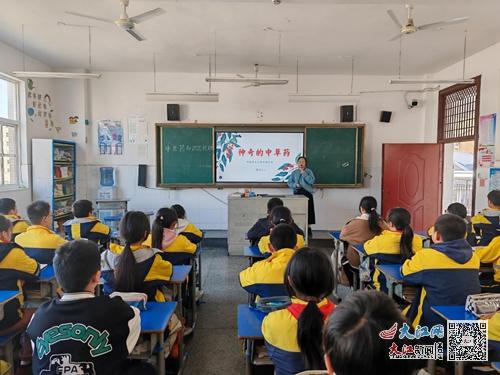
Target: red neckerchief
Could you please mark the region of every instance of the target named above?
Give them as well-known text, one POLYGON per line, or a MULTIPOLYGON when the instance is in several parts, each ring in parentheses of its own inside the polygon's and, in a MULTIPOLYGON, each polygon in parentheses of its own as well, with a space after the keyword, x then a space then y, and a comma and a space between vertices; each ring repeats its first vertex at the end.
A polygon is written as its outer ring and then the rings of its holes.
MULTIPOLYGON (((301 314, 306 307, 308 305, 304 304, 292 303, 292 304, 288 306, 287 310, 298 320, 301 314)), ((319 309, 323 316, 324 320, 328 317, 330 313, 334 310, 336 306, 333 302, 329 301, 327 303, 320 307, 319 308, 319 309)))

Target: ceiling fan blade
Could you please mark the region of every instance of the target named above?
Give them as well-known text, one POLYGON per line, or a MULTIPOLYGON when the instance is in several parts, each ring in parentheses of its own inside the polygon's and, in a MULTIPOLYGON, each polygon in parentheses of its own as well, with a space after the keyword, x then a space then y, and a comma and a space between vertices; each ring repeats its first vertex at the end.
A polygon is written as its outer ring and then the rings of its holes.
POLYGON ((148 11, 132 17, 129 19, 133 22, 137 24, 143 22, 147 20, 163 14, 166 13, 164 9, 160 8, 155 8, 155 9, 148 11))
POLYGON ((244 88, 254 87, 257 85, 253 84, 249 84, 241 87, 244 88))
POLYGON ((142 36, 135 28, 131 28, 129 29, 125 29, 126 33, 127 32, 138 41, 142 41, 146 40, 144 36, 142 36))
POLYGON ((240 78, 247 78, 241 74, 238 74, 237 72, 236 76, 238 76, 240 78))
POLYGON ((468 17, 456 17, 458 18, 453 18, 448 20, 422 25, 417 27, 418 30, 425 30, 443 27, 450 25, 455 24, 461 23, 466 21, 470 18, 468 17))
POLYGON ((401 23, 398 19, 395 14, 392 10, 387 10, 387 13, 389 16, 400 29, 403 27, 401 23))
POLYGON ((114 23, 114 21, 112 20, 99 17, 95 17, 95 16, 78 13, 76 12, 66 11, 65 13, 69 15, 91 19, 103 22, 110 23, 114 23))
POLYGON ((388 40, 389 41, 395 41, 400 39, 400 37, 401 39, 403 35, 404 34, 400 33, 388 40))

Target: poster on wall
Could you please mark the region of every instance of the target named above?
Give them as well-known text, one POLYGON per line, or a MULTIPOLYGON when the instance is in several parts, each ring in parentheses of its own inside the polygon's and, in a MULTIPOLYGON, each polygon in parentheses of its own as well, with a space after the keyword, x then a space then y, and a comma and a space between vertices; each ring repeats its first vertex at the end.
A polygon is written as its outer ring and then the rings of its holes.
POLYGON ((256 182, 273 183, 286 182, 290 174, 296 167, 296 158, 303 154, 304 147, 303 143, 304 133, 278 133, 223 132, 216 132, 216 174, 217 182, 256 182))
POLYGON ((131 116, 128 120, 128 128, 129 144, 146 144, 148 135, 147 130, 147 124, 146 119, 142 116, 131 116))
POLYGON ((26 84, 27 89, 26 96, 26 111, 27 117, 32 123, 36 124, 39 122, 49 131, 55 130, 58 134, 61 130, 61 127, 54 124, 54 110, 51 97, 48 93, 44 94, 40 94, 32 79, 27 79, 26 84))
POLYGON ((98 139, 99 153, 102 155, 123 155, 123 129, 121 121, 107 120, 99 120, 98 123, 98 139))
POLYGON ((490 167, 494 166, 495 154, 495 147, 496 125, 496 113, 492 114, 480 116, 479 126, 478 149, 478 162, 480 167, 490 167))
POLYGON ((500 188, 500 168, 490 168, 489 185, 489 191, 495 190, 499 190, 500 188))

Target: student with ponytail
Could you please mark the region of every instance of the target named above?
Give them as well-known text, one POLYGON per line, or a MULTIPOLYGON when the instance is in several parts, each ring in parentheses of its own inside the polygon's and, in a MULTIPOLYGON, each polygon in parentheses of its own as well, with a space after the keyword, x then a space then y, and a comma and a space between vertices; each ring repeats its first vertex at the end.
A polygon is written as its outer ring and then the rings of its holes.
POLYGON ((158 211, 152 225, 152 233, 148 237, 144 244, 146 245, 163 251, 162 257, 176 265, 188 263, 196 251, 197 246, 193 243, 185 236, 177 233, 178 217, 176 211, 171 208, 161 208, 158 211))
POLYGON ((347 223, 343 227, 340 235, 340 239, 348 243, 345 262, 343 260, 345 274, 348 278, 351 285, 353 284, 353 273, 357 273, 359 268, 360 262, 359 253, 351 246, 362 244, 380 234, 388 227, 381 218, 377 211, 377 200, 371 196, 364 196, 359 203, 359 209, 360 215, 347 223))
POLYGON ((149 301, 164 302, 165 298, 161 287, 166 286, 172 274, 172 264, 163 259, 160 251, 143 245, 150 232, 149 220, 143 212, 135 211, 130 211, 125 214, 120 223, 120 236, 125 242, 125 247, 115 244, 111 244, 109 249, 102 254, 102 276, 105 281, 104 286, 105 293, 109 294, 114 291, 123 292, 141 292, 147 294, 149 301))
POLYGON ((265 317, 262 324, 262 331, 270 357, 274 363, 276 375, 290 375, 306 370, 319 370, 324 369, 323 352, 321 339, 323 326, 327 317, 335 309, 335 304, 326 298, 333 292, 334 276, 330 261, 327 255, 320 250, 311 248, 302 248, 293 255, 285 271, 285 285, 288 293, 292 300, 292 304, 285 309, 272 312, 265 317))
MULTIPOLYGON (((375 264, 392 263, 396 263, 401 264, 412 257, 414 253, 422 249, 423 245, 421 237, 415 236, 410 225, 411 221, 411 215, 405 208, 394 208, 389 211, 387 221, 388 229, 381 232, 381 234, 368 241, 364 244, 364 248, 367 254, 375 259, 375 264)), ((375 269, 372 276, 373 284, 376 289, 387 292, 385 276, 376 269, 375 269)))
MULTIPOLYGON (((291 225, 294 229, 297 235, 297 239, 296 248, 299 249, 305 246, 304 234, 302 230, 294 223, 290 209, 284 206, 278 206, 273 208, 269 215, 270 231, 276 226, 280 224, 287 224, 291 225)), ((269 247, 270 241, 270 235, 266 235, 261 238, 258 243, 258 248, 262 254, 270 255, 269 247)))

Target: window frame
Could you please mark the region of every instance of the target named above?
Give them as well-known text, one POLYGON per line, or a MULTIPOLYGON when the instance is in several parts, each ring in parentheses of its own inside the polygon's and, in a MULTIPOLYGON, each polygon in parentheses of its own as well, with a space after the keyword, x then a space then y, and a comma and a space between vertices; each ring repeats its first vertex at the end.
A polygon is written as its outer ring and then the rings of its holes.
MULTIPOLYGON (((25 113, 21 111, 22 105, 20 104, 25 102, 22 97, 23 87, 24 81, 23 81, 0 72, 0 79, 1 79, 14 84, 15 88, 15 95, 16 103, 15 108, 17 120, 0 117, 0 132, 2 132, 2 126, 13 126, 16 130, 16 161, 17 181, 12 184, 4 184, 4 164, 2 158, 0 162, 0 171, 1 175, 0 180, 0 191, 4 192, 5 191, 19 190, 25 188, 22 181, 23 181, 22 170, 21 166, 23 155, 21 136, 25 113)), ((0 158, 4 157, 3 148, 3 143, 1 146, 0 158)), ((0 141, 3 141, 3 132, 0 136, 0 141)))

